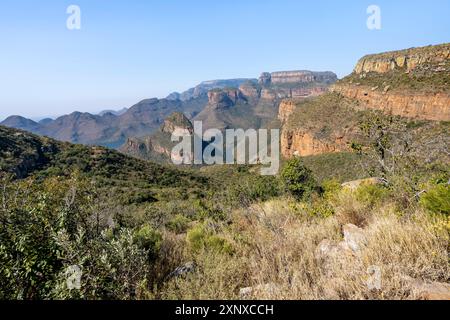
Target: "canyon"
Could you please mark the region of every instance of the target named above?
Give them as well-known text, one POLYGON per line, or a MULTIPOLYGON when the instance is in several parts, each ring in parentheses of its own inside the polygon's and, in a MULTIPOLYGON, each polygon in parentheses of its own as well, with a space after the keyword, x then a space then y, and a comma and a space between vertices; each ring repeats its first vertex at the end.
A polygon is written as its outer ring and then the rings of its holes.
POLYGON ((146 99, 118 113, 106 112, 97 115, 77 112, 57 118, 37 122, 18 116, 11 116, 0 124, 29 131, 64 141, 117 148, 123 152, 138 157, 165 161, 170 154, 171 142, 168 136, 175 130, 190 130, 190 121, 202 121, 204 130, 215 128, 222 130, 229 128, 281 128, 281 152, 284 157, 307 156, 349 151, 349 145, 357 134, 358 113, 377 109, 387 115, 397 116, 414 121, 450 122, 450 43, 364 56, 358 61, 352 73, 340 80, 331 72, 295 71, 263 72, 258 79, 244 78, 206 81, 181 93, 174 92, 164 99, 146 99), (171 117, 175 112, 178 118, 171 117))
POLYGON ((364 113, 372 110, 379 111, 388 116, 397 116, 409 121, 423 121, 433 127, 432 122, 445 123, 450 121, 450 43, 440 45, 417 48, 371 55, 366 56, 359 60, 351 74, 331 85, 328 92, 315 99, 303 99, 293 98, 282 100, 279 106, 278 119, 282 123, 281 146, 281 152, 284 157, 289 158, 296 156, 312 156, 327 153, 346 152, 350 151, 350 143, 357 137, 358 113, 364 113), (332 122, 332 118, 340 120, 332 122))
POLYGON ((182 112, 189 120, 205 120, 205 129, 213 127, 221 128, 232 127, 244 128, 248 127, 259 128, 274 120, 278 111, 278 104, 282 99, 290 97, 305 97, 317 95, 326 91, 329 85, 337 80, 337 76, 331 72, 290 71, 286 72, 265 73, 258 79, 230 79, 205 81, 196 86, 181 93, 175 92, 163 99, 153 98, 143 100, 129 108, 124 108, 118 112, 106 111, 99 114, 76 112, 53 119, 38 122, 19 116, 10 116, 0 124, 9 127, 26 130, 30 132, 64 141, 89 145, 98 145, 114 148, 120 148, 130 138, 141 138, 158 132, 159 128, 170 115, 175 112, 182 112))

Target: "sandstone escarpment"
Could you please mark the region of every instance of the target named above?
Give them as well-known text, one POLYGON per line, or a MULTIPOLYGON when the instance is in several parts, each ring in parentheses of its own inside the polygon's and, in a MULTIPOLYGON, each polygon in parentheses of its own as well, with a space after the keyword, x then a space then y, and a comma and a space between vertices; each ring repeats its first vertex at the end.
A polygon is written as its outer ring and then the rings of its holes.
POLYGON ((282 123, 281 144, 281 151, 283 156, 287 158, 295 156, 312 156, 327 153, 345 152, 350 150, 350 144, 355 138, 359 137, 358 128, 358 124, 359 116, 353 108, 354 104, 350 99, 346 99, 335 93, 327 93, 319 97, 308 99, 285 99, 280 105, 278 117, 282 123))
POLYGON ((233 106, 240 100, 245 100, 244 96, 239 89, 223 89, 221 90, 213 90, 208 92, 208 107, 215 109, 225 109, 233 106))
MULTIPOLYGON (((284 157, 317 155, 327 153, 349 151, 351 142, 356 141, 363 138, 358 130, 361 116, 369 110, 379 110, 386 114, 394 115, 415 120, 432 120, 426 122, 427 128, 433 128, 433 121, 450 121, 450 44, 426 47, 366 56, 359 61, 353 73, 331 86, 330 92, 318 98, 305 100, 297 99, 289 99, 282 101, 279 107, 278 119, 283 123, 283 129, 281 137, 281 150, 284 157)), ((436 149, 440 148, 436 139, 433 143, 436 149)), ((419 138, 426 133, 414 132, 419 138)), ((422 151, 427 155, 434 152, 422 151)), ((294 75, 285 74, 288 78, 294 75)))
POLYGON ((294 83, 310 83, 314 82, 323 83, 333 83, 337 80, 337 76, 331 72, 315 72, 303 70, 301 71, 287 71, 268 73, 264 73, 260 76, 259 83, 264 86, 272 84, 274 85, 294 83))
POLYGON ((250 99, 255 100, 259 99, 261 94, 261 90, 256 84, 252 83, 245 83, 240 86, 239 89, 244 96, 250 99))
POLYGON ((286 121, 290 118, 289 117, 294 111, 296 107, 296 102, 291 99, 286 99, 282 101, 279 106, 278 119, 283 123, 288 122, 286 121))
POLYGON ((450 94, 446 93, 420 93, 396 91, 389 91, 388 85, 382 90, 363 86, 351 85, 334 85, 331 90, 340 94, 348 98, 353 99, 359 102, 359 108, 364 109, 372 109, 382 111, 387 114, 397 115, 402 117, 426 120, 443 121, 450 121, 450 94))
POLYGON ((314 134, 307 130, 298 128, 300 129, 283 130, 281 137, 281 151, 283 156, 287 158, 294 156, 311 156, 326 153, 340 152, 349 150, 348 143, 345 134, 335 135, 326 139, 321 139, 315 136, 314 134))
POLYGON ((294 99, 301 98, 305 98, 317 96, 328 92, 328 87, 324 86, 315 86, 313 87, 305 87, 283 88, 275 88, 277 89, 269 88, 265 88, 261 90, 261 99, 270 100, 283 99, 296 98, 294 99))
POLYGON ((302 98, 306 98, 318 96, 328 92, 328 88, 324 87, 318 87, 314 88, 303 88, 295 90, 291 90, 290 95, 290 99, 285 99, 281 101, 279 105, 278 118, 282 123, 286 123, 288 120, 290 115, 295 111, 297 104, 302 98))
POLYGON ((386 73, 393 70, 402 69, 408 72, 416 68, 417 66, 429 63, 439 63, 450 59, 450 44, 442 44, 442 45, 408 49, 409 50, 394 51, 381 54, 368 55, 359 60, 354 71, 357 74, 372 72, 381 73, 386 73))
POLYGON ((353 73, 333 85, 331 90, 356 101, 361 109, 371 109, 380 110, 386 113, 407 118, 438 121, 450 121, 450 44, 443 45, 423 47, 366 56, 358 62, 353 73))
POLYGON ((290 97, 293 98, 304 98, 318 96, 325 93, 329 91, 328 87, 324 86, 316 86, 318 87, 304 88, 292 88, 290 91, 290 97))

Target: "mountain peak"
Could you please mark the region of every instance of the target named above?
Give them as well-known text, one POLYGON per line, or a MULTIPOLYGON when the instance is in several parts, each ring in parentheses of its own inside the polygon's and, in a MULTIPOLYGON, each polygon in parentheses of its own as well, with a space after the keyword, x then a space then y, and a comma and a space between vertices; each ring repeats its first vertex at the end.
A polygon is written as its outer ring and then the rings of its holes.
POLYGON ((170 133, 171 134, 176 131, 186 132, 188 134, 192 134, 193 132, 193 126, 189 119, 182 113, 180 112, 174 112, 169 116, 165 119, 163 124, 161 127, 161 131, 166 133, 170 133))
POLYGON ((23 130, 27 130, 32 132, 36 132, 40 128, 40 124, 30 119, 25 118, 21 116, 15 115, 14 115, 7 118, 2 122, 0 124, 7 127, 19 129, 23 130))

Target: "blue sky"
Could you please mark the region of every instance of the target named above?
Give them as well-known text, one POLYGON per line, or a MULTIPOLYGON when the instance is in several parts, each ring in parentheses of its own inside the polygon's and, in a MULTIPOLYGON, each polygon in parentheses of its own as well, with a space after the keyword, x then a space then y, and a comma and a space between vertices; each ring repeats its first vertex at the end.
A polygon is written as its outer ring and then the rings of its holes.
POLYGON ((258 77, 261 72, 300 69, 335 71, 340 77, 349 74, 358 59, 365 54, 425 45, 450 42, 450 0, 391 0, 353 1, 317 0, 313 1, 267 0, 190 1, 174 0, 113 0, 40 0, 1 0, 0 8, 0 119, 12 114, 34 117, 61 115, 75 110, 93 112, 104 109, 128 107, 142 99, 152 97, 163 97, 173 91, 182 91, 204 80, 243 77, 258 77), (71 3, 81 7, 81 30, 70 31, 66 27, 66 9, 71 3), (382 30, 370 30, 366 27, 367 7, 374 3, 381 8, 382 30))

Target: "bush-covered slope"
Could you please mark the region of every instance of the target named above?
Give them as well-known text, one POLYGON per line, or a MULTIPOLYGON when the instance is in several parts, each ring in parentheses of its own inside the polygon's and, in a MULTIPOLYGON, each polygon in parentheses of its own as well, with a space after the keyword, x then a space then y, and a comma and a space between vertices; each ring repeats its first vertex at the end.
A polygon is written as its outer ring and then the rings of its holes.
POLYGON ((138 186, 171 187, 197 187, 206 184, 206 180, 193 173, 178 170, 174 168, 136 159, 113 150, 101 147, 91 147, 60 142, 46 137, 41 137, 22 131, 0 126, 0 167, 2 172, 14 173, 17 178, 24 178, 31 175, 38 177, 61 176, 69 176, 72 172, 77 171, 88 177, 94 178, 106 184, 138 186))

